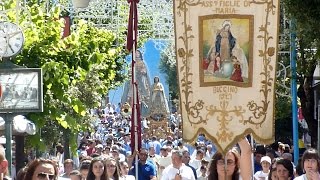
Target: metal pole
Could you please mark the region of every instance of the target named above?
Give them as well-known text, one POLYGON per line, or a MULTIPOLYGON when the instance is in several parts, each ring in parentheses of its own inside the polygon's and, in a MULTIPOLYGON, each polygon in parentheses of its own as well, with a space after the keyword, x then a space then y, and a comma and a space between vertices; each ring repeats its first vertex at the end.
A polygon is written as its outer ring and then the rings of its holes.
POLYGON ((290 42, 290 62, 292 74, 291 82, 291 86, 292 106, 292 115, 293 133, 293 137, 294 157, 294 164, 296 165, 298 164, 299 154, 298 134, 298 117, 297 110, 298 112, 297 101, 297 95, 296 68, 296 46, 295 41, 296 37, 295 28, 295 24, 294 20, 291 20, 290 27, 291 32, 290 37, 291 35, 290 42))
POLYGON ((252 149, 251 156, 252 170, 252 174, 256 173, 253 171, 255 170, 254 165, 254 154, 255 150, 254 141, 252 133, 250 135, 250 139, 251 143, 250 141, 251 147, 251 151, 252 149))
MULTIPOLYGON (((135 12, 133 12, 133 19, 132 17, 133 25, 133 39, 132 58, 132 80, 133 96, 133 100, 134 112, 131 113, 134 113, 133 121, 134 119, 134 133, 135 139, 134 137, 135 144, 134 151, 136 150, 140 151, 140 149, 138 149, 138 125, 137 112, 137 91, 138 91, 136 83, 136 74, 135 70, 136 56, 136 43, 137 39, 135 38, 137 33, 134 27, 134 22, 137 17, 135 17, 135 12)), ((139 169, 138 160, 138 154, 136 154, 135 159, 135 170, 136 180, 139 180, 139 172, 138 167, 139 169)), ((135 11, 135 7, 133 7, 137 4, 133 3, 132 4, 133 11, 135 11)))
POLYGON ((8 168, 9 174, 11 174, 12 160, 12 143, 11 145, 12 137, 12 124, 13 119, 12 118, 13 116, 8 113, 5 113, 5 119, 4 117, 5 123, 5 129, 6 145, 6 158, 8 162, 8 168))

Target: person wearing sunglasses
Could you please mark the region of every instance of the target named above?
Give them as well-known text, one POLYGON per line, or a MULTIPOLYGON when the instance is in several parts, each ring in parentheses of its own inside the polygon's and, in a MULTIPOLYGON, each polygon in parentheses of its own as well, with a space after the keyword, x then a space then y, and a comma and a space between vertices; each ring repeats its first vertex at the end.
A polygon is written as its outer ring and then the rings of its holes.
POLYGON ((44 159, 37 159, 33 161, 28 165, 27 171, 25 175, 24 180, 57 180, 58 172, 57 166, 56 165, 52 160, 44 159))
POLYGON ((233 180, 238 180, 240 179, 247 180, 251 179, 252 174, 252 170, 251 153, 252 155, 251 147, 249 143, 246 138, 239 140, 238 145, 240 146, 241 154, 234 148, 227 152, 226 156, 223 156, 223 154, 219 152, 216 152, 214 156, 213 155, 212 160, 209 166, 209 171, 208 180, 226 180, 224 179, 233 180))

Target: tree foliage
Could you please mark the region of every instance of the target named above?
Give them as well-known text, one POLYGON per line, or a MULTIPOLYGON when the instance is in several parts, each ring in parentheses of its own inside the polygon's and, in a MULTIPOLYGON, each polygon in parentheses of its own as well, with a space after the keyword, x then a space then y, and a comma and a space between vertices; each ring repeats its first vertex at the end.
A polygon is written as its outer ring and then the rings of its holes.
POLYGON ((176 60, 177 59, 168 57, 163 51, 161 54, 159 67, 161 74, 162 72, 165 76, 165 81, 168 85, 169 83, 169 93, 171 97, 171 99, 178 99, 179 97, 179 91, 178 80, 177 67, 176 60))
MULTIPOLYGON (((73 25, 75 30, 66 38, 62 38, 62 29, 64 26, 64 20, 60 18, 60 11, 59 7, 53 7, 51 11, 45 13, 43 6, 31 3, 31 6, 25 5, 28 11, 20 12, 20 19, 16 19, 15 13, 8 11, 8 15, 13 22, 19 22, 20 26, 24 27, 25 43, 23 50, 13 61, 19 65, 31 68, 42 68, 43 74, 43 96, 44 112, 40 113, 29 113, 27 117, 36 123, 38 129, 40 127, 42 132, 40 137, 40 131, 34 136, 30 137, 32 144, 39 142, 38 147, 45 148, 44 144, 51 145, 57 141, 62 134, 62 129, 69 129, 72 137, 81 130, 86 130, 89 126, 91 117, 88 109, 98 107, 102 95, 107 93, 109 89, 113 88, 120 84, 124 80, 125 76, 122 72, 125 64, 124 57, 125 53, 123 47, 117 47, 115 43, 115 34, 105 29, 100 29, 82 20, 73 25), (38 141, 41 137, 44 141, 38 141)), ((5 3, 4 7, 9 9, 15 6, 16 1, 12 0, 5 3)))
POLYGON ((309 0, 305 1, 295 0, 284 0, 284 4, 286 11, 287 15, 292 21, 295 26, 297 38, 296 42, 298 55, 297 60, 297 69, 298 77, 297 81, 299 85, 298 92, 298 96, 300 99, 303 115, 307 122, 309 127, 312 138, 312 146, 316 148, 317 136, 317 122, 314 116, 314 100, 313 77, 314 71, 317 63, 317 59, 319 59, 319 52, 317 51, 320 47, 319 39, 320 37, 320 33, 319 26, 320 22, 319 18, 320 14, 320 1, 316 0, 309 0))

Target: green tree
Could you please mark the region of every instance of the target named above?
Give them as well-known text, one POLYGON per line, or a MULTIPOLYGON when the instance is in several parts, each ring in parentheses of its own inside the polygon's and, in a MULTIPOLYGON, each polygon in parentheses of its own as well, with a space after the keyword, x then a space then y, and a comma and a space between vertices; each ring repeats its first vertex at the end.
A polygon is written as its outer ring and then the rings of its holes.
POLYGON ((299 86, 298 91, 298 96, 300 100, 302 109, 303 115, 306 120, 307 121, 312 139, 312 146, 316 148, 317 140, 317 121, 314 116, 314 90, 312 86, 313 84, 313 74, 317 63, 317 59, 319 59, 319 52, 316 50, 320 48, 320 40, 319 42, 320 34, 319 26, 320 22, 319 20, 320 12, 320 1, 316 0, 301 1, 299 0, 284 0, 284 4, 288 17, 295 21, 297 39, 296 41, 298 54, 297 61, 297 69, 298 77, 297 81, 299 86))
MULTIPOLYGON (((165 51, 161 53, 159 68, 161 73, 163 73, 165 76, 165 81, 169 86, 169 93, 171 97, 172 101, 174 99, 178 99, 179 97, 179 93, 178 78, 176 61, 175 57, 169 57, 165 51)), ((170 44, 168 49, 169 49, 173 48, 170 44)))
MULTIPOLYGON (((64 139, 69 139, 75 150, 75 138, 78 131, 90 128, 91 118, 89 111, 90 108, 98 107, 102 95, 107 93, 109 89, 113 88, 120 84, 126 76, 122 73, 125 66, 124 58, 125 52, 122 47, 117 47, 115 43, 115 34, 105 29, 100 29, 84 21, 79 21, 73 26, 77 28, 67 38, 62 38, 61 31, 64 25, 63 20, 59 18, 61 12, 59 7, 54 7, 50 12, 43 12, 43 6, 33 3, 25 6, 30 14, 26 13, 27 11, 16 12, 8 11, 7 16, 14 22, 19 21, 20 26, 24 27, 25 43, 23 50, 13 61, 16 64, 31 68, 36 67, 41 67, 43 72, 43 96, 44 112, 40 113, 29 113, 28 116, 41 130, 41 137, 40 136, 40 131, 34 136, 29 137, 30 142, 40 148, 51 147, 57 142, 62 135, 62 129, 69 136, 64 139), (16 19, 15 13, 19 13, 19 20, 16 19), (39 141, 42 137, 43 141, 39 141)), ((4 8, 9 9, 15 6, 16 1, 12 0, 5 3, 4 8)))

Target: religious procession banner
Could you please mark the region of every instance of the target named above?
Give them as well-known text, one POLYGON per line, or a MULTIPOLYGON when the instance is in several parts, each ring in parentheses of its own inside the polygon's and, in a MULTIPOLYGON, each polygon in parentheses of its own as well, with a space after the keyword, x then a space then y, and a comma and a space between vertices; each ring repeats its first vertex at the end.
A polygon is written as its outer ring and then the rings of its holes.
POLYGON ((274 96, 278 36, 279 0, 174 0, 175 31, 178 73, 180 92, 180 100, 183 122, 183 140, 190 142, 195 142, 198 134, 203 133, 214 142, 220 152, 225 153, 242 138, 248 133, 252 133, 255 140, 261 143, 272 143, 274 139, 274 96))

